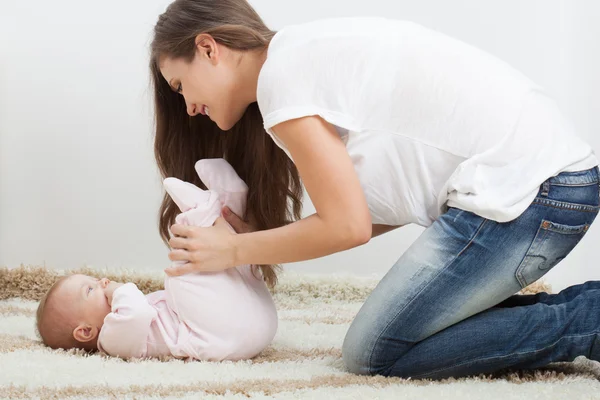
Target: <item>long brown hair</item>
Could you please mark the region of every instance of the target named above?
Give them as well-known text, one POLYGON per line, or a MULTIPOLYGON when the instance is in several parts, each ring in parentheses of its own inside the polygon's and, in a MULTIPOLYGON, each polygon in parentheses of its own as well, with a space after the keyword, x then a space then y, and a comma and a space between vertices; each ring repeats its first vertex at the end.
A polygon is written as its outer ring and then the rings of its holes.
MULTIPOLYGON (((246 215, 240 216, 258 230, 270 229, 282 226, 301 218, 302 201, 302 188, 298 171, 293 163, 265 132, 257 103, 251 103, 240 120, 231 130, 224 132, 205 115, 189 116, 182 96, 172 91, 160 72, 159 61, 164 56, 191 62, 195 54, 195 37, 201 33, 209 33, 217 43, 239 51, 264 51, 276 32, 270 30, 246 0, 175 0, 160 16, 154 28, 154 36, 151 46, 150 70, 154 91, 156 135, 154 145, 155 156, 162 178, 175 177, 206 189, 194 170, 194 163, 199 159, 224 157, 249 187, 246 215)), ((169 229, 180 211, 166 192, 159 210, 159 231, 162 239, 168 247, 169 229)), ((276 284, 279 265, 260 265, 265 280, 271 288, 276 284)))

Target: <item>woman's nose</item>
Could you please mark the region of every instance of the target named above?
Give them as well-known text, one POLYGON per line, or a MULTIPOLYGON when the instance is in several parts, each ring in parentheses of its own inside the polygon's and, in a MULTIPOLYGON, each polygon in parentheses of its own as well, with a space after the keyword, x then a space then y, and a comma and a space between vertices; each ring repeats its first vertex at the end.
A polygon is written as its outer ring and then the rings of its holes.
POLYGON ((190 116, 196 116, 198 112, 198 108, 196 104, 188 104, 187 107, 187 111, 190 116))

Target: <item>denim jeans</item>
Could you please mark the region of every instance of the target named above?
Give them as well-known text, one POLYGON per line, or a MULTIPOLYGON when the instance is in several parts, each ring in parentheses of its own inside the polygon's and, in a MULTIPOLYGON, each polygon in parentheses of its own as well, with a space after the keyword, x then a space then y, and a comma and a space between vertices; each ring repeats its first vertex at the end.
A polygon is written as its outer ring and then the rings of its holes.
POLYGON ((518 218, 502 224, 456 208, 451 208, 423 232, 378 284, 362 306, 345 337, 342 352, 344 363, 350 372, 361 374, 437 379, 496 372, 505 369, 531 369, 560 361, 571 361, 581 355, 600 362, 600 281, 591 281, 569 287, 557 294, 516 295, 520 290, 536 281, 569 254, 586 233, 599 211, 599 169, 595 167, 585 171, 560 173, 544 182, 532 203, 518 218))

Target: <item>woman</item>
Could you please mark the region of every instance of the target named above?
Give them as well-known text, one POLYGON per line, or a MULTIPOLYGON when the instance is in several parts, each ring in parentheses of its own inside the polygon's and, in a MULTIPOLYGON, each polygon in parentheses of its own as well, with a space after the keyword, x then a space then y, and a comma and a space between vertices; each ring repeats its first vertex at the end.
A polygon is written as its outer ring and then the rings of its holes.
MULTIPOLYGON (((160 17, 155 27, 150 66, 155 90, 156 132, 155 155, 163 177, 172 176, 201 185, 194 175, 193 163, 201 158, 225 157, 249 186, 247 216, 224 215, 241 234, 230 235, 222 217, 209 229, 173 225, 170 259, 190 261, 184 267, 166 272, 171 275, 223 269, 242 264, 259 264, 268 283, 275 284, 277 264, 312 259, 359 246, 375 236, 412 222, 427 228, 375 288, 352 323, 343 344, 343 360, 353 373, 435 379, 492 372, 507 368, 533 368, 583 355, 599 361, 600 282, 575 285, 555 295, 516 296, 517 291, 534 282, 566 256, 587 232, 599 210, 598 161, 590 147, 579 138, 543 89, 503 62, 471 46, 414 23, 377 18, 329 19, 291 26, 273 33, 245 0, 175 0, 160 17), (301 220, 301 178, 317 212, 301 220)), ((160 232, 166 243, 177 209, 166 195, 160 210, 160 232)))

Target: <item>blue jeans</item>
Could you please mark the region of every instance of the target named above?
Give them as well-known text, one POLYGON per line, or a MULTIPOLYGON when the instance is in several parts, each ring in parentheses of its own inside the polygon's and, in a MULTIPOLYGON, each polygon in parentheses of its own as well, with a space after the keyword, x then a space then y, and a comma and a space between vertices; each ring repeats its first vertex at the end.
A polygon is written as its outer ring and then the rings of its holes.
POLYGON ((360 374, 437 379, 495 372, 506 369, 533 369, 553 362, 570 361, 581 355, 600 362, 600 281, 591 281, 569 287, 557 294, 516 295, 520 290, 536 281, 569 254, 586 233, 599 211, 599 169, 595 167, 585 171, 562 173, 545 181, 531 205, 516 219, 503 224, 461 209, 451 208, 423 232, 378 284, 360 310, 345 336, 342 352, 344 362, 349 371, 360 374))

